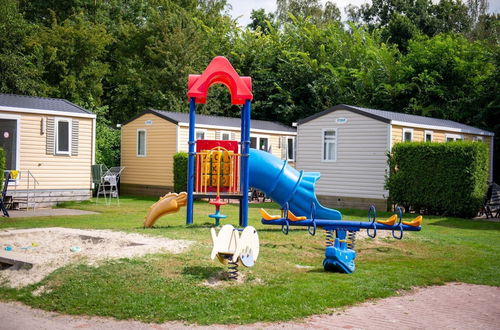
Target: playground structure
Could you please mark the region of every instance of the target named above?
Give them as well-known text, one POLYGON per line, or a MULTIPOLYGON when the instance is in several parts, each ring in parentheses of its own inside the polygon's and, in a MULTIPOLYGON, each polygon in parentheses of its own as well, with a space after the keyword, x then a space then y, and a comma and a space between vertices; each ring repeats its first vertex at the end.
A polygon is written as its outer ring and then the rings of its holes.
POLYGON ((201 75, 190 75, 188 81, 188 95, 190 107, 189 116, 189 138, 187 200, 186 224, 193 224, 193 202, 195 198, 216 198, 211 202, 216 208, 215 214, 210 215, 218 224, 220 219, 224 218, 219 209, 224 203, 221 198, 240 199, 239 225, 245 228, 248 224, 248 204, 249 172, 250 118, 252 94, 252 85, 250 77, 240 77, 226 58, 219 56, 214 58, 201 75), (231 95, 231 105, 243 105, 241 115, 241 135, 239 153, 236 141, 228 141, 233 143, 236 149, 232 149, 225 147, 226 151, 214 148, 213 144, 210 149, 202 149, 204 141, 195 141, 196 105, 205 103, 210 85, 217 83, 222 84, 229 88, 231 95), (197 167, 197 181, 201 182, 195 191, 195 164, 203 165, 197 167), (207 174, 208 154, 210 155, 211 171, 207 174), (218 158, 214 163, 214 159, 219 156, 223 156, 218 158))
MULTIPOLYGON (((250 142, 250 117, 252 94, 251 78, 239 76, 225 57, 215 57, 201 75, 190 75, 188 80, 189 114, 189 139, 187 201, 178 201, 179 196, 167 195, 153 206, 149 223, 153 224, 159 216, 178 211, 180 206, 186 205, 186 224, 193 224, 193 202, 195 198, 205 198, 214 199, 209 203, 215 206, 215 213, 208 215, 215 220, 215 226, 220 226, 220 220, 227 217, 221 213, 221 206, 227 204, 222 199, 239 199, 239 225, 244 228, 241 239, 245 241, 243 233, 251 232, 256 236, 255 228, 248 226, 248 191, 250 187, 258 189, 279 204, 283 210, 282 215, 273 216, 261 209, 262 223, 266 225, 280 225, 283 233, 288 234, 290 226, 307 226, 310 234, 315 236, 318 226, 326 231, 326 247, 323 265, 326 270, 351 273, 355 270, 354 260, 356 256, 354 249, 355 233, 362 229, 366 229, 369 237, 375 238, 378 230, 391 230, 394 238, 402 240, 404 231, 420 231, 423 218, 419 217, 410 222, 402 221, 401 209, 396 209, 396 214, 386 220, 376 220, 376 212, 374 207, 370 207, 367 222, 342 220, 342 215, 339 211, 322 206, 316 197, 315 186, 320 177, 320 173, 299 171, 289 165, 286 160, 281 160, 269 153, 249 148, 250 142), (235 105, 243 105, 241 116, 241 142, 227 141, 195 140, 196 104, 205 103, 209 87, 216 82, 226 85, 231 93, 231 103, 235 105)), ((216 255, 221 262, 230 264, 230 273, 239 257, 243 265, 252 264, 258 257, 258 237, 251 242, 250 254, 240 254, 238 230, 231 226, 223 226, 218 237, 212 227, 212 236, 214 244, 212 260, 216 255)))

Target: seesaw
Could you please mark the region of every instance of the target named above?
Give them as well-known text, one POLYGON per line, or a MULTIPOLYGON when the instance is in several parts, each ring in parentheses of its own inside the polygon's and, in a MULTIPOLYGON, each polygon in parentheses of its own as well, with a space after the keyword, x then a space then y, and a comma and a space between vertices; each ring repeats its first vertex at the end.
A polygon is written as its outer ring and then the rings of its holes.
POLYGON ((403 238, 404 231, 420 231, 423 217, 419 216, 411 221, 403 221, 401 208, 397 207, 394 214, 389 218, 385 220, 376 220, 376 209, 372 204, 368 211, 368 221, 352 221, 320 219, 315 219, 315 205, 311 203, 311 212, 309 217, 294 215, 285 204, 282 215, 271 215, 263 209, 259 209, 262 216, 261 222, 266 225, 280 225, 282 233, 288 234, 290 226, 300 226, 307 227, 309 234, 314 236, 318 227, 323 228, 326 232, 326 241, 325 258, 323 262, 324 269, 328 271, 336 271, 346 273, 352 273, 355 269, 355 265, 354 260, 357 254, 354 250, 355 240, 355 233, 363 229, 367 229, 367 235, 371 238, 375 238, 377 234, 377 230, 391 230, 394 238, 399 240, 403 238))

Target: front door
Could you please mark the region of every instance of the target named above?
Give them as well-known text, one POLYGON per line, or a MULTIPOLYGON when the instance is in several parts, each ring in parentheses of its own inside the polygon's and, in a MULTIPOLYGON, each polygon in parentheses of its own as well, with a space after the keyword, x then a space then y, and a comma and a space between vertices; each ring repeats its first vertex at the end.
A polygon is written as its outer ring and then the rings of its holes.
POLYGON ((6 155, 6 159, 5 170, 12 170, 16 169, 17 157, 17 120, 13 119, 4 119, 0 118, 0 147, 5 151, 6 155))

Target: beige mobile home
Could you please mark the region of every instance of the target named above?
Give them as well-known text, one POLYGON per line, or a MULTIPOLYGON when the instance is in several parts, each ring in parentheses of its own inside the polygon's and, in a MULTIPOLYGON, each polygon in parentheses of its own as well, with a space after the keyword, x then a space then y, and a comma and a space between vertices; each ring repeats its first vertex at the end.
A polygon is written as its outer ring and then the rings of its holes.
MULTIPOLYGON (((121 191, 126 194, 147 195, 157 196, 173 190, 173 155, 180 151, 188 152, 188 113, 162 111, 150 109, 138 115, 122 125, 121 140, 121 165, 125 167, 121 179, 121 191)), ((257 120, 251 120, 251 147, 268 151, 283 159, 287 159, 293 164, 295 156, 295 143, 296 129, 279 123, 257 120)), ((196 115, 196 139, 217 140, 240 140, 240 118, 233 118, 216 116, 196 115)))
POLYGON ((298 122, 297 135, 296 168, 307 171, 321 172, 321 177, 316 186, 316 193, 324 204, 331 207, 367 208, 371 204, 382 210, 386 209, 388 192, 384 188, 384 184, 387 167, 387 153, 395 143, 406 141, 426 141, 443 142, 457 140, 472 140, 487 144, 490 151, 490 177, 492 173, 493 133, 452 121, 365 108, 347 105, 337 105, 332 108, 303 119, 298 122))
POLYGON ((35 97, 7 94, 0 94, 0 145, 6 152, 6 170, 19 170, 19 177, 9 184, 7 195, 13 196, 14 202, 26 206, 26 196, 30 196, 30 202, 37 201, 37 206, 46 206, 55 204, 61 201, 90 199, 91 195, 91 166, 94 162, 95 144, 95 125, 96 115, 66 100, 60 99, 35 97))

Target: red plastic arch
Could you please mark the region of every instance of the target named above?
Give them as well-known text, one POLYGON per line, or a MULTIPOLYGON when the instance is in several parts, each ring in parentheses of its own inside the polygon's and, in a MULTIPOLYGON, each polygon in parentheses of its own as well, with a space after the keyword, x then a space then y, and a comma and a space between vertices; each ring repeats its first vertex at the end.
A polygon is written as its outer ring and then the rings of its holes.
POLYGON ((246 100, 253 100, 251 77, 240 77, 226 58, 222 56, 216 56, 210 63, 201 75, 189 75, 188 84, 188 95, 189 99, 194 97, 196 103, 205 103, 210 85, 218 83, 223 84, 229 88, 231 95, 231 103, 237 105, 244 104, 246 100))

